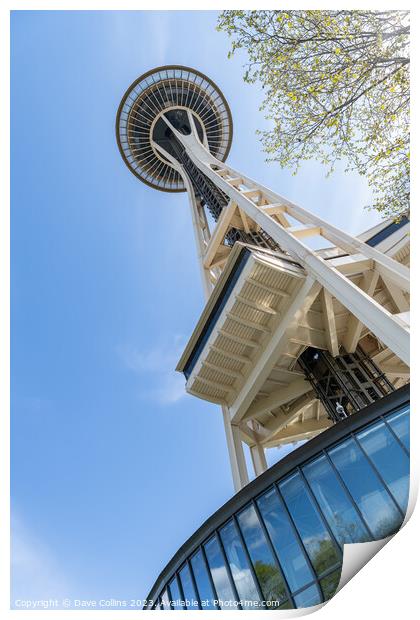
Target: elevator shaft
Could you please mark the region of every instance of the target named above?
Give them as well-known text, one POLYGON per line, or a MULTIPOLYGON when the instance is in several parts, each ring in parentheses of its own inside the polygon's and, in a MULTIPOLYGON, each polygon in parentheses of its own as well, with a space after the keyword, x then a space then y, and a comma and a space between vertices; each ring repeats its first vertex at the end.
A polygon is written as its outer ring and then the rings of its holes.
MULTIPOLYGON (((217 223, 223 209, 229 204, 229 197, 221 190, 205 175, 201 172, 189 157, 184 147, 173 133, 163 122, 156 127, 154 137, 156 141, 182 165, 194 189, 195 196, 217 223)), ((234 227, 228 230, 225 237, 225 241, 228 246, 233 246, 236 241, 275 251, 282 251, 279 245, 263 230, 246 232, 234 227)), ((189 120, 184 111, 170 111, 166 115, 177 130, 184 134, 190 133, 189 120)))
POLYGON ((331 420, 336 423, 393 391, 394 387, 369 356, 359 348, 353 353, 347 353, 334 357, 327 351, 308 347, 298 360, 300 365, 331 420))

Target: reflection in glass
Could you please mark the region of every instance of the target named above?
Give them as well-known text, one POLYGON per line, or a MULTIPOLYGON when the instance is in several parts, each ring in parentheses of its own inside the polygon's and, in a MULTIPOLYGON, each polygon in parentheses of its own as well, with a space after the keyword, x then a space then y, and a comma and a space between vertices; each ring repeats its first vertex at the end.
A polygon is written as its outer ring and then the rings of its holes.
POLYGON ((340 579, 341 575, 341 567, 335 571, 331 573, 327 576, 320 580, 320 584, 323 592, 324 600, 329 600, 335 593, 339 584, 340 579))
POLYGON ((407 454, 384 423, 379 423, 357 434, 357 438, 376 468, 401 509, 405 513, 408 501, 409 485, 409 458, 407 454))
POLYGON ((341 558, 332 540, 330 535, 326 529, 312 500, 308 494, 301 476, 298 471, 279 485, 281 492, 315 570, 318 575, 322 573, 330 567, 339 562, 341 558))
POLYGON ((359 447, 353 439, 349 439, 329 451, 330 456, 374 536, 376 540, 385 537, 396 531, 401 525, 402 517, 386 490, 359 447))
POLYGON ((222 543, 226 554, 233 579, 244 609, 251 608, 249 609, 258 608, 252 604, 260 599, 244 550, 234 523, 231 520, 220 532, 222 543))
POLYGON ((298 542, 294 531, 287 515, 275 489, 272 489, 259 499, 257 503, 275 549, 283 571, 292 592, 301 588, 313 580, 313 574, 298 542))
POLYGON ((235 598, 239 600, 243 609, 283 609, 311 607, 329 599, 335 594, 341 577, 341 560, 340 545, 385 537, 399 528, 407 505, 409 486, 409 408, 405 407, 347 435, 331 448, 325 449, 276 485, 266 489, 229 521, 203 545, 194 548, 194 553, 175 577, 173 573, 153 605, 152 609, 198 609, 200 600, 203 609, 216 609, 218 600, 222 609, 236 609, 235 598), (314 583, 315 574, 319 580, 314 583))
POLYGON ((204 610, 211 609, 216 609, 214 602, 214 596, 201 550, 199 550, 191 559, 191 564, 195 579, 202 607, 204 610))
POLYGON ((287 600, 287 601, 279 606, 274 607, 273 609, 280 609, 278 610, 287 609, 294 609, 294 607, 291 601, 289 600, 287 600))
POLYGON ((181 596, 176 578, 175 578, 170 582, 169 587, 170 595, 173 609, 183 609, 183 606, 181 602, 181 596))
POLYGON ((300 593, 294 597, 294 601, 297 608, 310 607, 318 604, 322 602, 318 588, 315 584, 314 584, 300 593))
POLYGON ((179 574, 180 579, 183 591, 186 608, 187 610, 191 610, 198 609, 195 590, 192 579, 191 573, 188 565, 185 565, 179 574))
POLYGON ((249 506, 238 515, 238 521, 259 582, 266 601, 281 601, 286 595, 286 590, 284 582, 260 525, 254 506, 249 506))
POLYGON ((235 609, 229 603, 230 601, 234 601, 235 597, 230 584, 224 560, 221 552, 219 543, 214 536, 205 546, 205 551, 212 577, 220 607, 228 609, 235 609))
POLYGON ((394 413, 386 417, 387 422, 408 451, 410 451, 410 440, 409 419, 409 415, 410 409, 408 407, 404 409, 394 413))
POLYGON ((167 590, 165 589, 162 594, 161 597, 161 608, 162 608, 166 610, 172 609, 171 608, 169 600, 169 596, 167 590))
POLYGON ((358 542, 364 542, 370 539, 369 535, 361 519, 342 486, 326 456, 323 455, 307 465, 303 467, 303 471, 327 521, 336 538, 340 544, 358 542))

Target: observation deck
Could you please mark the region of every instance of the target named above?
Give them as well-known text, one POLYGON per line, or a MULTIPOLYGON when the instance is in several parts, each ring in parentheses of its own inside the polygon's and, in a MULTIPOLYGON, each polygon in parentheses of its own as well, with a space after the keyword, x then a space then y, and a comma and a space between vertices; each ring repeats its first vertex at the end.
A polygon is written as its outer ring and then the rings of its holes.
POLYGON ((180 175, 154 146, 166 127, 161 119, 162 115, 172 111, 172 121, 181 111, 190 110, 193 114, 197 129, 211 154, 222 162, 226 160, 231 146, 233 126, 231 113, 226 100, 219 88, 205 75, 194 69, 177 65, 170 65, 154 69, 144 74, 132 83, 124 95, 118 109, 116 121, 116 136, 120 152, 124 161, 133 174, 146 184, 158 190, 169 192, 182 192, 186 190, 184 183, 180 175))

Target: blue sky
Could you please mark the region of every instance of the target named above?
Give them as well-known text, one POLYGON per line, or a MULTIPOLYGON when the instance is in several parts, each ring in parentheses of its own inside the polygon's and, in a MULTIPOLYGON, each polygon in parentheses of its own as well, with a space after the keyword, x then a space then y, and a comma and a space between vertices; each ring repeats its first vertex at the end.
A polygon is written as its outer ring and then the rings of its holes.
MULTIPOLYGON (((142 73, 161 64, 185 64, 204 72, 221 87, 231 107, 234 121, 234 138, 229 160, 233 166, 354 234, 375 224, 380 217, 363 209, 371 196, 362 178, 337 172, 327 180, 320 164, 307 162, 296 177, 266 162, 254 130, 264 128, 264 115, 257 110, 262 97, 257 87, 243 84, 241 67, 244 57, 227 60, 228 36, 215 31, 217 12, 30 12, 12 13, 12 206, 11 219, 12 401, 11 486, 13 541, 13 598, 144 598, 158 573, 186 538, 233 493, 221 414, 217 407, 183 394, 183 379, 173 369, 204 305, 186 195, 162 194, 142 184, 126 169, 116 146, 114 128, 116 109, 126 88, 142 73)), ((269 452, 270 463, 279 457, 278 450, 269 452)))

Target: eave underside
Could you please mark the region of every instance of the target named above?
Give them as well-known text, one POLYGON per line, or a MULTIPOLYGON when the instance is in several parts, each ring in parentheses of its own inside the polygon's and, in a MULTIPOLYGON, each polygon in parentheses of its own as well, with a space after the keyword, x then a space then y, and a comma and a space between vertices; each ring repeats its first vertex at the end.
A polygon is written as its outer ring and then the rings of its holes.
MULTIPOLYGON (((208 335, 208 339, 187 381, 187 392, 203 399, 230 407, 232 411, 232 422, 239 426, 243 440, 251 446, 257 443, 267 448, 311 438, 332 425, 324 408, 305 379, 297 361, 307 346, 328 350, 334 355, 360 347, 370 356, 395 387, 399 388, 409 382, 409 368, 387 347, 381 342, 336 299, 316 283, 302 296, 302 288, 308 276, 300 266, 273 252, 252 249, 248 260, 218 320, 208 335), (273 339, 277 339, 275 349, 269 356, 267 352, 273 339), (283 330, 282 324, 292 308, 293 312, 283 330)), ((376 272, 372 261, 361 256, 334 257, 335 251, 331 249, 329 262, 392 314, 403 316, 409 307, 409 295, 397 290, 376 272)), ((405 242, 393 245, 389 252, 396 260, 409 266, 409 243, 406 237, 405 242)), ((182 371, 205 322, 202 318, 181 359, 178 369, 182 371)), ((214 290, 203 315, 207 316, 216 303, 221 285, 214 290)), ((237 247, 226 260, 224 275, 233 267, 239 251, 237 247)))

